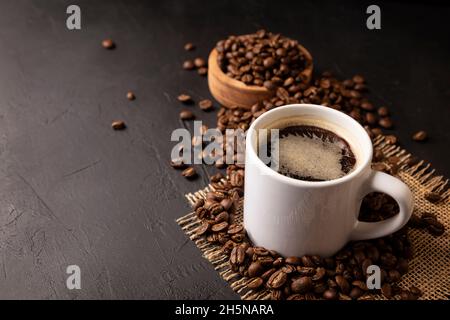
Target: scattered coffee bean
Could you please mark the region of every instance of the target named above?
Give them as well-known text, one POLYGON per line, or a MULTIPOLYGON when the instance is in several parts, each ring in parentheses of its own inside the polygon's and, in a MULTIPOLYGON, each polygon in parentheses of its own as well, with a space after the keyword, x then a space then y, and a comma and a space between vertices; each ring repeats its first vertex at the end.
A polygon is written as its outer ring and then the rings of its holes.
POLYGON ((430 201, 428 202, 436 203, 440 201, 442 197, 441 196, 439 193, 433 192, 426 192, 424 196, 426 200, 430 201))
POLYGON ((184 50, 189 51, 191 51, 195 49, 195 45, 193 43, 189 42, 184 45, 184 50))
POLYGON ((388 144, 392 144, 390 145, 397 144, 398 140, 396 136, 394 135, 388 135, 386 136, 385 137, 385 142, 388 144))
POLYGON ((208 111, 212 109, 213 108, 213 104, 211 100, 207 99, 204 99, 200 101, 199 104, 200 109, 205 110, 203 111, 208 111))
POLYGON ((171 160, 170 165, 175 169, 183 169, 187 166, 186 165, 181 158, 179 159, 177 159, 171 160))
POLYGON ((126 127, 126 125, 124 121, 118 120, 117 121, 113 121, 112 124, 112 128, 115 130, 124 130, 126 127))
POLYGON ((128 94, 126 95, 127 99, 131 101, 136 99, 136 98, 133 92, 130 91, 126 93, 128 94))
POLYGON ((197 73, 201 76, 206 76, 208 72, 208 69, 205 67, 200 67, 199 69, 198 67, 197 73))
POLYGON ((417 132, 412 136, 412 139, 415 141, 419 141, 421 142, 426 140, 428 136, 426 132, 422 130, 417 132))
POLYGON ((191 70, 195 68, 194 62, 191 60, 187 60, 183 62, 183 69, 187 70, 191 70))
POLYGON ((379 108, 378 111, 378 115, 381 117, 387 117, 389 115, 389 111, 387 107, 383 106, 379 108))
POLYGON ((189 179, 195 178, 197 175, 197 174, 196 170, 192 167, 187 167, 189 168, 184 169, 181 174, 186 178, 189 179))
POLYGON ((110 39, 106 39, 102 41, 102 44, 103 48, 110 50, 115 48, 115 43, 110 39))
POLYGON ((180 115, 180 119, 185 120, 191 120, 195 118, 195 116, 192 111, 188 110, 183 110, 182 112, 181 110, 179 117, 180 115))
POLYGON ((393 123, 391 119, 388 117, 384 117, 379 120, 379 125, 382 127, 386 129, 389 129, 393 127, 393 123))
POLYGON ((190 95, 186 94, 181 94, 177 97, 178 101, 179 101, 183 103, 191 103, 192 101, 192 99, 190 95))
POLYGON ((206 62, 203 58, 199 58, 199 57, 194 59, 194 63, 195 67, 200 68, 204 67, 206 66, 206 62))

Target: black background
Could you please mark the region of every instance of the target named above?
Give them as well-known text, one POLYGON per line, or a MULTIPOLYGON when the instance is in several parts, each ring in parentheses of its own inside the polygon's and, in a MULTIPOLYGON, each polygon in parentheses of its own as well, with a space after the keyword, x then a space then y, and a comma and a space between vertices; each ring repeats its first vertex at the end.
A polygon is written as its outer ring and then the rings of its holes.
MULTIPOLYGON (((173 221, 189 211, 183 194, 204 187, 211 168, 199 169, 202 177, 193 182, 187 181, 167 165, 171 148, 170 135, 172 130, 184 125, 177 119, 181 107, 175 97, 183 91, 197 99, 210 97, 205 79, 180 67, 184 59, 199 55, 205 57, 216 42, 230 34, 248 33, 264 27, 299 40, 313 55, 317 72, 331 70, 343 78, 361 72, 370 84, 372 102, 389 106, 396 124, 395 132, 406 149, 423 159, 430 161, 440 174, 450 176, 449 127, 450 70, 449 65, 450 49, 449 6, 436 2, 378 2, 382 11, 382 30, 370 31, 365 27, 367 2, 295 1, 94 1, 19 0, 0 2, 0 298, 89 298, 238 299, 173 221), (82 11, 82 30, 70 31, 65 27, 66 9, 69 4, 78 4, 82 11), (82 274, 82 290, 69 291, 66 287, 66 267, 71 264, 79 264, 82 274), (420 129, 426 130, 432 138, 424 145, 411 141, 410 135, 420 129), (129 129, 116 133, 109 127, 113 119, 124 119, 129 129), (102 40, 109 37, 117 42, 116 51, 106 51, 100 45, 102 40), (193 41, 198 47, 195 52, 184 52, 183 46, 186 41, 193 41), (124 98, 128 89, 136 92, 137 100, 130 103, 124 98)), ((210 125, 215 123, 215 113, 205 114, 196 108, 195 113, 210 125)))

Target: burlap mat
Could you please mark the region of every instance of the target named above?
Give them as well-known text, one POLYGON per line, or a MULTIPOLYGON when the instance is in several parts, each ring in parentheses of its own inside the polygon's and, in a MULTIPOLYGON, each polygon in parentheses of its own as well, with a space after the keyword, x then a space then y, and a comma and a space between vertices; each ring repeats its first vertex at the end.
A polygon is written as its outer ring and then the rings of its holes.
MULTIPOLYGON (((414 195, 415 201, 415 212, 419 215, 423 212, 432 212, 438 217, 439 221, 445 225, 446 231, 442 236, 434 237, 424 230, 410 229, 409 236, 413 246, 414 255, 409 265, 409 272, 403 276, 399 286, 408 288, 413 285, 421 289, 424 294, 419 298, 425 300, 450 299, 450 239, 449 235, 450 225, 450 188, 447 187, 448 179, 435 175, 431 166, 422 161, 411 167, 406 164, 411 155, 397 146, 386 144, 382 135, 375 139, 374 144, 375 149, 381 150, 387 156, 398 156, 401 160, 401 165, 398 175, 410 188, 414 195), (442 192, 443 200, 436 204, 431 203, 424 199, 424 194, 431 191, 442 192)), ((204 257, 211 262, 224 280, 228 282, 231 288, 245 300, 270 299, 270 292, 264 289, 256 292, 248 289, 246 285, 249 279, 231 270, 228 262, 229 256, 223 253, 220 245, 211 244, 203 238, 195 235, 195 231, 201 222, 196 216, 194 212, 177 219, 177 222, 202 252, 204 257)), ((207 192, 214 190, 210 185, 204 189, 196 192, 187 194, 186 197, 191 205, 199 198, 205 198, 207 192)), ((242 201, 237 211, 237 221, 242 224, 242 201)), ((385 298, 380 295, 375 295, 374 299, 380 300, 385 298)))

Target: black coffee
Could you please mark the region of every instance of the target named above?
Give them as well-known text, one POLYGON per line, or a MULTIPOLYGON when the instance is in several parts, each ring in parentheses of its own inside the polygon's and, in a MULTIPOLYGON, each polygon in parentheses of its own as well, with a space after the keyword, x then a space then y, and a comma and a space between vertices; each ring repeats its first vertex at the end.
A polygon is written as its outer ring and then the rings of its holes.
POLYGON ((279 130, 279 141, 278 172, 286 176, 301 180, 312 181, 324 181, 336 179, 344 176, 352 170, 356 162, 356 159, 347 141, 333 132, 319 127, 308 125, 294 125, 279 130))

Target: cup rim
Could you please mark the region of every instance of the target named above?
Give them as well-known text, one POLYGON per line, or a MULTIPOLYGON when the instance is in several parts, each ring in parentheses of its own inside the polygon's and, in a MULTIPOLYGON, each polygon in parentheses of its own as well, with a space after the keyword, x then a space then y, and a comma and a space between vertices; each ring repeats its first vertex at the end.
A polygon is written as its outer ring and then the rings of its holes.
POLYGON ((325 106, 313 104, 290 104, 281 106, 264 113, 252 123, 248 130, 246 145, 258 165, 263 168, 264 173, 289 184, 296 186, 319 187, 324 187, 342 184, 360 175, 371 163, 373 152, 373 145, 371 140, 365 129, 355 119, 340 111, 325 106), (359 130, 358 135, 362 136, 366 143, 367 149, 364 153, 365 154, 364 159, 361 159, 361 164, 352 172, 342 177, 336 179, 324 181, 311 181, 301 180, 286 176, 274 170, 266 165, 258 156, 256 151, 253 146, 254 133, 256 132, 255 127, 267 117, 287 109, 292 109, 295 108, 303 108, 315 110, 321 110, 321 112, 327 112, 347 119, 359 130))

